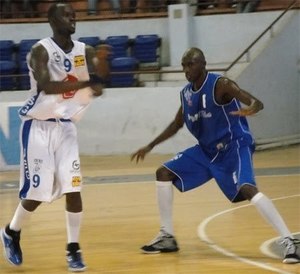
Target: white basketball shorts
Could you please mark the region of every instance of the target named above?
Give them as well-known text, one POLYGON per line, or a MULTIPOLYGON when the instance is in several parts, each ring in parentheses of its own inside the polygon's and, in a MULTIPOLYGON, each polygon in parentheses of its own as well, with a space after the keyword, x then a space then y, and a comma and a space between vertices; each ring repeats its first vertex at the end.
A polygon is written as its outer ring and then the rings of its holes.
POLYGON ((51 119, 48 121, 34 120, 28 120, 23 122, 21 127, 20 134, 21 157, 20 164, 20 191, 19 195, 21 199, 33 200, 45 202, 50 202, 59 198, 66 193, 81 191, 82 183, 82 178, 80 168, 80 163, 76 127, 74 123, 68 120, 59 120, 51 119))

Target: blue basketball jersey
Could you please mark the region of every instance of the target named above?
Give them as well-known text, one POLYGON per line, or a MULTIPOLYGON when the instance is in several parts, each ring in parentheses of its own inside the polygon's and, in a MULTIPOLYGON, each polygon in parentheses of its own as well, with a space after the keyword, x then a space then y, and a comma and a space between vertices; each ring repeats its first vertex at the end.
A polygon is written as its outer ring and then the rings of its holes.
POLYGON ((181 92, 181 99, 182 103, 184 120, 187 127, 190 132, 198 141, 203 150, 210 154, 214 154, 219 150, 224 148, 228 144, 235 140, 238 140, 248 145, 253 143, 253 139, 249 129, 249 127, 245 117, 231 115, 230 112, 235 111, 241 108, 240 102, 234 99, 229 103, 225 105, 221 105, 216 102, 214 94, 216 84, 221 75, 208 72, 205 80, 199 90, 194 91, 192 82, 186 85, 181 92))

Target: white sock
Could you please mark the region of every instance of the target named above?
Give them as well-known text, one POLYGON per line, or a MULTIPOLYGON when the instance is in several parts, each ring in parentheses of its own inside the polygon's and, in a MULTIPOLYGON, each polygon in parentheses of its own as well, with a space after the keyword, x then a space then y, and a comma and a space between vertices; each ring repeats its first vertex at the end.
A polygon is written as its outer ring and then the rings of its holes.
POLYGON ((286 225, 281 216, 270 199, 263 194, 263 193, 259 192, 251 199, 251 203, 255 206, 260 213, 283 238, 288 237, 293 238, 293 237, 290 232, 286 225))
POLYGON ((23 226, 24 223, 28 220, 30 216, 33 212, 28 211, 22 206, 21 202, 20 202, 9 225, 9 228, 12 230, 16 231, 20 231, 23 226))
POLYGON ((172 215, 173 197, 173 186, 171 181, 164 182, 158 181, 156 181, 157 198, 160 217, 161 227, 163 230, 172 235, 174 234, 173 225, 172 215))
POLYGON ((82 212, 75 213, 66 211, 66 221, 67 235, 67 239, 68 243, 79 243, 79 237, 81 225, 82 216, 82 212))

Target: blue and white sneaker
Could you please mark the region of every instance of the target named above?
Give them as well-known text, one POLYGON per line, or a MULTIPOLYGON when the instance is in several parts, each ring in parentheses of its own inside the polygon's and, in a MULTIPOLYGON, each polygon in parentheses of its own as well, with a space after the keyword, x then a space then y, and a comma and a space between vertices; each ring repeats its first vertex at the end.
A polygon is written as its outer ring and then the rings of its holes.
POLYGON ((0 235, 1 239, 4 249, 4 255, 7 261, 13 265, 17 266, 21 265, 23 260, 22 257, 22 253, 19 242, 20 242, 20 230, 19 232, 13 231, 11 231, 11 236, 6 233, 6 228, 8 229, 8 225, 7 227, 0 230, 0 235))
POLYGON ((67 256, 66 254, 68 265, 68 270, 74 272, 82 272, 86 270, 86 266, 83 261, 82 258, 81 254, 81 250, 76 250, 78 251, 74 252, 67 251, 67 256))

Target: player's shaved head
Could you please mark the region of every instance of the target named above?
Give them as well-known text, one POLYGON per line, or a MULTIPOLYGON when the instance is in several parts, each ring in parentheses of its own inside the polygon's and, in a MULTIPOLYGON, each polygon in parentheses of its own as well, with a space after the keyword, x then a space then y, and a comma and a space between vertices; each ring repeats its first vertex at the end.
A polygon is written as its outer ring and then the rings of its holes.
POLYGON ((48 10, 48 19, 49 21, 56 16, 57 10, 61 7, 63 7, 67 5, 66 3, 54 3, 53 6, 52 4, 48 10))
POLYGON ((53 3, 48 10, 48 20, 52 29, 55 34, 65 35, 69 35, 74 33, 75 31, 75 21, 76 15, 72 5, 71 5, 67 3, 53 3))
POLYGON ((195 61, 203 63, 205 66, 206 62, 205 57, 202 51, 198 48, 193 47, 186 50, 186 51, 183 55, 182 59, 182 63, 185 63, 189 61, 195 61))

